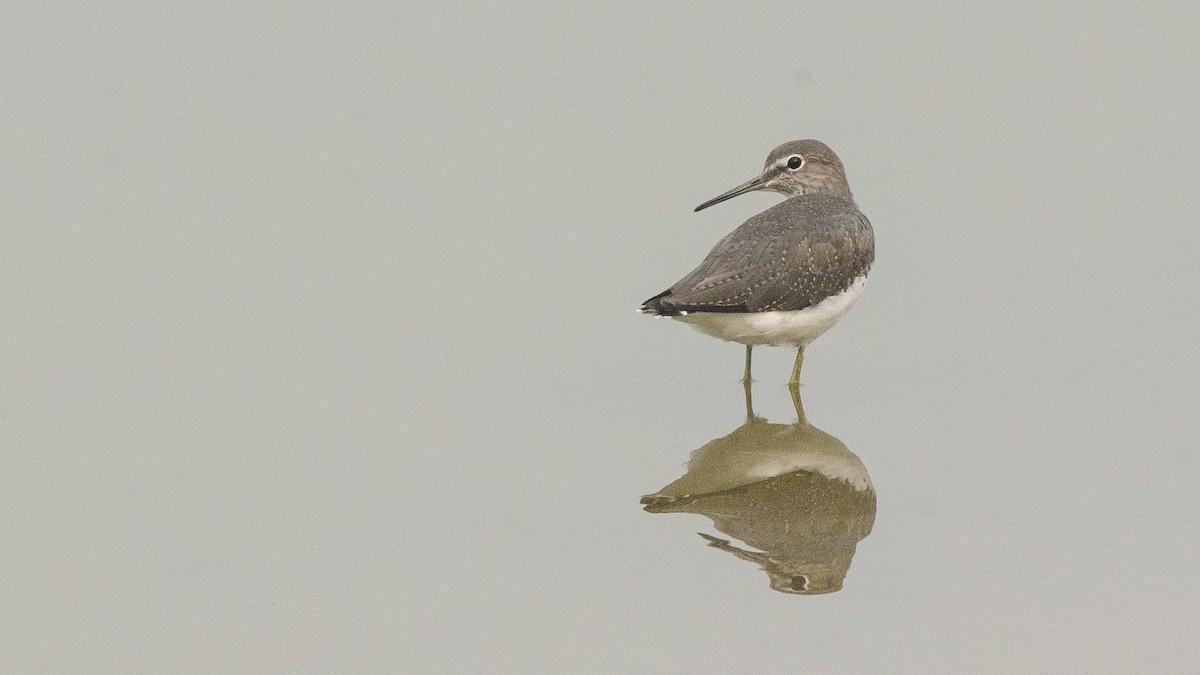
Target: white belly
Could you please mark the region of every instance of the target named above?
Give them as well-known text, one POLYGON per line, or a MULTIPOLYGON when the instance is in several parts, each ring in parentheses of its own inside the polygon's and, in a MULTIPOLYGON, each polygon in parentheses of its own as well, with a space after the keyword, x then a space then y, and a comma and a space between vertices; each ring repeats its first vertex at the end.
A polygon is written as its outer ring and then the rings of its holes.
POLYGON ((803 346, 811 342, 830 328, 854 305, 864 288, 866 280, 865 275, 855 279, 845 291, 827 298, 816 305, 801 310, 756 312, 750 313, 693 312, 671 318, 687 323, 711 336, 748 345, 803 346))

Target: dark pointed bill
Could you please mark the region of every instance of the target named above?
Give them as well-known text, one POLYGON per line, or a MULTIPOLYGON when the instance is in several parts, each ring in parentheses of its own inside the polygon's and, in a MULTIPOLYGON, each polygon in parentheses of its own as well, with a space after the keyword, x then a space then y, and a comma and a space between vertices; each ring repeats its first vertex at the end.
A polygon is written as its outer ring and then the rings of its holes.
POLYGON ((761 189, 766 185, 766 175, 761 175, 697 206, 693 212, 697 212, 708 207, 748 192, 761 189))

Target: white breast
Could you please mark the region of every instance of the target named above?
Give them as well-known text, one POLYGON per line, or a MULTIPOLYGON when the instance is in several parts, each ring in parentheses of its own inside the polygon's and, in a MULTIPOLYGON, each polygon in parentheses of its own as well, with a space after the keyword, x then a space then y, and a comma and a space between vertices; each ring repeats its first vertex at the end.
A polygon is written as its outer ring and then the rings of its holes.
POLYGON ((845 291, 827 298, 816 305, 801 310, 742 313, 712 312, 692 312, 672 318, 689 324, 708 335, 729 341, 750 345, 799 346, 807 345, 834 325, 855 304, 867 281, 865 275, 855 279, 845 291))

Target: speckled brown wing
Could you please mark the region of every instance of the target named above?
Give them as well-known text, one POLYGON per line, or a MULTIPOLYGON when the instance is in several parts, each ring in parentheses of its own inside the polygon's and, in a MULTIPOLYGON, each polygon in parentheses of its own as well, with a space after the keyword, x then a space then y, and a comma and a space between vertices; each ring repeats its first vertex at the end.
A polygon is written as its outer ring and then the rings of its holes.
POLYGON ((869 222, 852 202, 835 196, 816 194, 791 198, 751 218, 719 242, 697 268, 666 291, 643 303, 642 311, 669 316, 687 312, 754 312, 804 309, 846 289, 854 279, 867 273, 874 259, 873 233, 869 222))

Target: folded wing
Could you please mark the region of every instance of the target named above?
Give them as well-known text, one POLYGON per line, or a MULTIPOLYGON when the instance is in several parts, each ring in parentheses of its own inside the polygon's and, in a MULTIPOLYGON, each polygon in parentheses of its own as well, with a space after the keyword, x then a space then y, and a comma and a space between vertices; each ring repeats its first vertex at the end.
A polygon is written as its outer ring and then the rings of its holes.
POLYGON ((844 290, 857 278, 866 274, 875 258, 871 225, 851 201, 828 195, 806 195, 789 199, 753 217, 719 242, 698 267, 666 291, 646 301, 640 311, 667 316, 696 312, 746 312, 783 311, 804 309, 844 290))

